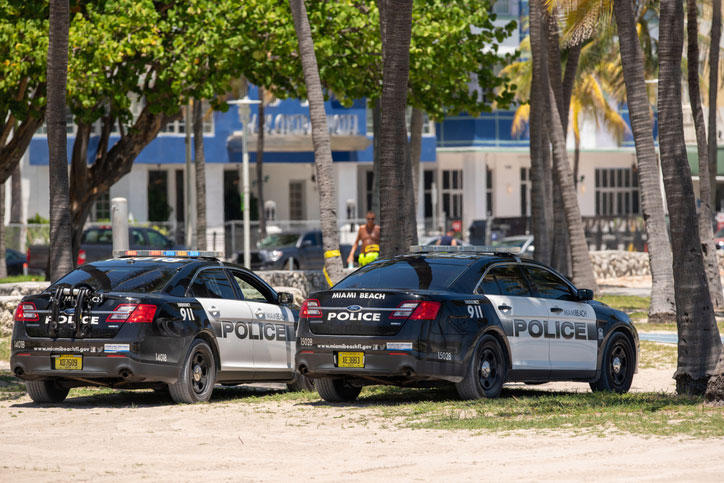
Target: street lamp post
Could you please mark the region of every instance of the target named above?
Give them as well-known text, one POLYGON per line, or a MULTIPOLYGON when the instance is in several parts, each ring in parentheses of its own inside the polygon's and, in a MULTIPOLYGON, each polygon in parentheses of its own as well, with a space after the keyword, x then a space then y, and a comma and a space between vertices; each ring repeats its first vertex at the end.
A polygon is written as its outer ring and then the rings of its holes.
POLYGON ((249 164, 248 145, 250 110, 250 105, 261 103, 257 100, 252 100, 246 95, 244 98, 239 100, 229 101, 229 104, 234 104, 238 106, 239 117, 243 127, 242 152, 242 177, 243 199, 243 234, 244 242, 243 246, 244 256, 244 266, 250 269, 250 209, 249 164))

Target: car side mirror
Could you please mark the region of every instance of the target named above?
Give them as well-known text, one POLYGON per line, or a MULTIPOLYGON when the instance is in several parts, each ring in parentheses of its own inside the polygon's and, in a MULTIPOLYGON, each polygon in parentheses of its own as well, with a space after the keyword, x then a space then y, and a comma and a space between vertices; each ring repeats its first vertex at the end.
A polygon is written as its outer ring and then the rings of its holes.
POLYGON ((593 300, 593 296, 594 296, 593 290, 589 289, 578 289, 577 294, 577 299, 580 301, 584 301, 593 300))
POLYGON ((278 295, 278 302, 282 305, 290 305, 293 303, 294 299, 293 295, 291 293, 285 292, 279 292, 278 295))

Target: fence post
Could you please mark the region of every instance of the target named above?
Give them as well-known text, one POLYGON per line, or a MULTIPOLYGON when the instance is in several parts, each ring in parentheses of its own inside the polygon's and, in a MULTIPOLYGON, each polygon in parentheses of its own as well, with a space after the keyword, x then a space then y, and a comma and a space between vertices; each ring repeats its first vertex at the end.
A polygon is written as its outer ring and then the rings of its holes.
POLYGON ((112 199, 111 206, 112 228, 112 234, 113 250, 129 250, 128 207, 128 203, 126 198, 118 197, 112 199))

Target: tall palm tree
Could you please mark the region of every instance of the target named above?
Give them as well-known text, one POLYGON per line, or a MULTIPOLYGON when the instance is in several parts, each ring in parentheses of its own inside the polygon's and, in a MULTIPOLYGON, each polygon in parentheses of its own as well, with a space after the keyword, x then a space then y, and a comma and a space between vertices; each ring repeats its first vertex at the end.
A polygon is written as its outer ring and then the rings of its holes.
POLYGON ((661 163, 671 224, 673 263, 678 334, 678 362, 675 376, 678 393, 704 394, 709 375, 715 368, 721 348, 721 344, 708 289, 698 230, 691 225, 696 218, 695 199, 684 139, 681 87, 681 67, 683 44, 683 4, 677 0, 661 0, 659 55, 659 83, 658 102, 661 163))
POLYGON ((636 27, 636 21, 631 0, 613 0, 613 8, 618 30, 620 54, 628 108, 638 164, 642 211, 644 216, 649 250, 649 263, 652 275, 651 301, 648 314, 650 322, 671 322, 675 319, 673 264, 660 187, 660 177, 653 137, 653 127, 650 112, 650 106, 644 78, 643 56, 636 27))
POLYGON ((203 133, 203 124, 204 116, 202 99, 194 99, 193 104, 193 131, 195 171, 196 197, 196 228, 195 232, 196 242, 196 248, 199 250, 206 250, 207 246, 207 240, 206 229, 207 225, 206 202, 206 175, 203 133))
MULTIPOLYGON (((719 48, 717 48, 720 44, 722 23, 721 0, 712 0, 712 9, 710 43, 709 56, 709 88, 708 99, 709 103, 708 120, 708 155, 709 163, 710 191, 713 202, 716 200, 716 194, 717 186, 716 182, 717 168, 717 144, 718 140, 717 131, 717 107, 718 85, 719 63, 719 48)), ((716 210, 716 206, 712 207, 716 210)))
POLYGON ((411 34, 412 12, 412 0, 386 0, 380 3, 385 4, 381 13, 383 61, 383 83, 381 101, 382 107, 380 127, 380 196, 381 256, 390 257, 407 251, 405 244, 403 225, 400 221, 400 210, 406 208, 404 188, 406 184, 403 178, 406 172, 405 165, 405 146, 407 142, 407 135, 405 125, 405 113, 409 72, 409 53, 411 34))
POLYGON ((289 0, 299 45, 299 53, 302 65, 309 104, 315 160, 315 168, 320 197, 320 218, 325 254, 325 269, 329 279, 330 285, 340 280, 343 276, 341 255, 339 251, 339 239, 336 209, 336 193, 333 170, 331 148, 323 95, 310 27, 304 0, 289 0))
POLYGON ((720 312, 724 309, 724 295, 722 288, 712 226, 713 218, 711 204, 711 186, 709 176, 709 166, 710 162, 716 163, 716 157, 711 162, 708 157, 708 150, 703 111, 701 105, 699 78, 698 6, 696 0, 687 0, 687 54, 688 88, 691 108, 695 126, 699 164, 699 196, 701 203, 699 211, 699 230, 701 241, 701 247, 707 274, 709 292, 715 311, 720 312))
POLYGON ((58 0, 50 3, 49 26, 49 39, 47 63, 47 135, 49 154, 50 200, 50 226, 49 275, 52 282, 73 269, 69 186, 68 177, 66 116, 66 94, 70 13, 68 0, 58 0))
POLYGON ((5 209, 5 184, 0 182, 0 278, 7 278, 7 269, 5 251, 6 253, 6 230, 4 221, 5 209))

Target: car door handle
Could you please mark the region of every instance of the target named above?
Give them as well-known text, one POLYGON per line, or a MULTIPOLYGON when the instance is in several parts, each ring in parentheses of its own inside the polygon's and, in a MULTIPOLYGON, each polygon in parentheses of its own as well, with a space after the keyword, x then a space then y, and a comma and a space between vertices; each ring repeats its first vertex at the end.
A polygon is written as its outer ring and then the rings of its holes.
POLYGON ((552 307, 550 310, 550 311, 555 313, 559 313, 563 311, 563 309, 559 307, 552 307))
POLYGON ((257 308, 255 312, 256 317, 258 318, 262 318, 263 316, 263 309, 261 308, 257 308))
POLYGON ((210 310, 211 315, 215 318, 219 318, 220 316, 221 315, 219 310, 210 310))
POLYGON ((497 306, 499 307, 497 308, 502 311, 509 311, 513 308, 505 304, 497 306))

